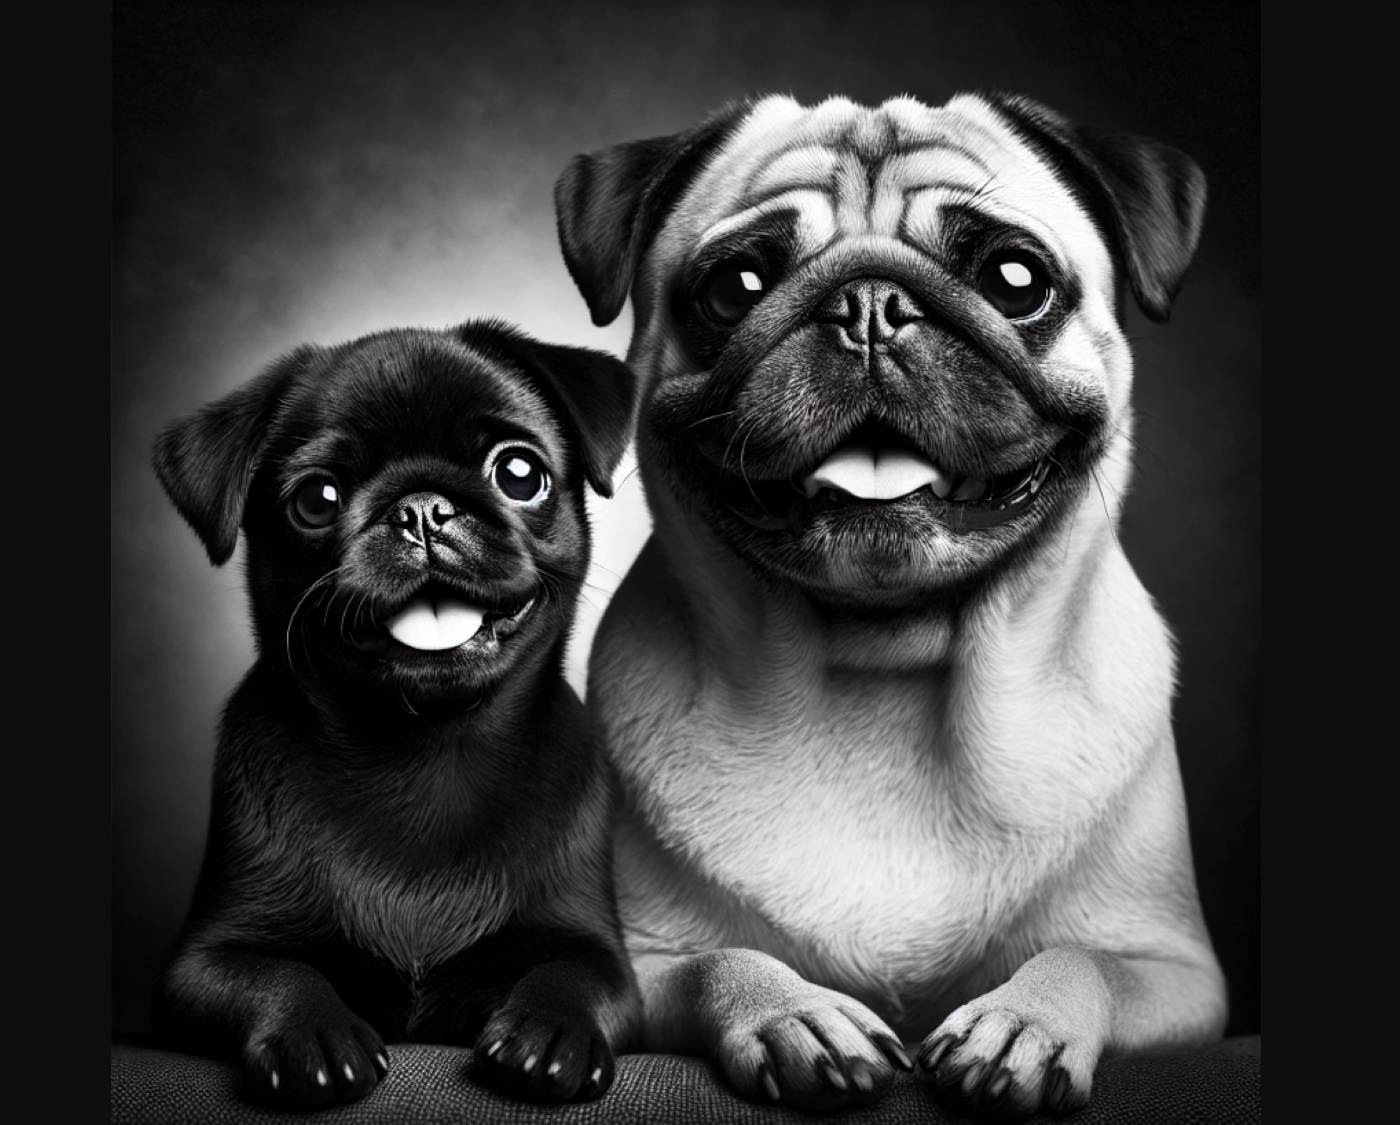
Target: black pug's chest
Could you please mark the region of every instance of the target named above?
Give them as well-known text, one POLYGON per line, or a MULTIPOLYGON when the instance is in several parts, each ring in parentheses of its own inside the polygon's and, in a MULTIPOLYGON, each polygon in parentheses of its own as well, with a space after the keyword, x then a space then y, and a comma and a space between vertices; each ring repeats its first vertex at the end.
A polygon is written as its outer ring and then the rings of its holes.
POLYGON ((512 979, 503 969, 501 949, 516 926, 515 904, 502 879, 489 873, 427 872, 420 874, 345 865, 325 877, 333 935, 323 948, 322 968, 343 998, 390 1038, 470 1045, 490 1009, 504 998, 503 983, 512 979))
POLYGON ((394 864, 342 863, 325 874, 334 928, 350 947, 388 963, 409 980, 421 980, 434 969, 503 928, 515 912, 516 902, 504 877, 484 865, 479 870, 446 869, 415 871, 394 864))

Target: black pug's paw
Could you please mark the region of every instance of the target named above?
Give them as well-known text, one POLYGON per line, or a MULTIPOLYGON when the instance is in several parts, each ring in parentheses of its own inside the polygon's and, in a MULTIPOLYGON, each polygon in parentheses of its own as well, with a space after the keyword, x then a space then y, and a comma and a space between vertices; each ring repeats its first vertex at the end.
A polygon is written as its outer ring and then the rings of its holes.
POLYGON ((476 1043, 474 1058, 478 1072, 488 1086, 507 1095, 538 1102, 558 1102, 598 1098, 610 1088, 614 1075, 614 1058, 601 1029, 591 1018, 576 1012, 555 1012, 537 1005, 519 1006, 508 1003, 490 1018, 476 1043))
POLYGON ((302 1109, 356 1101, 370 1092, 388 1070, 389 1056, 382 1039, 370 1025, 339 1004, 339 1011, 328 1006, 294 1012, 258 1029, 245 1045, 241 1061, 244 1075, 255 1097, 288 1108, 302 1109))

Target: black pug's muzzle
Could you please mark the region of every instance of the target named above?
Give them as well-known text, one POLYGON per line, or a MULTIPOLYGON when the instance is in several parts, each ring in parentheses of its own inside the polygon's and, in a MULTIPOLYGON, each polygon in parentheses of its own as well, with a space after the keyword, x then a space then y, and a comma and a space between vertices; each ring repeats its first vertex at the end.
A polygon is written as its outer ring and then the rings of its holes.
MULTIPOLYGON (((546 575, 553 576, 556 592, 573 596, 582 580, 575 549, 553 559, 537 557, 509 512, 541 508, 557 487, 540 454, 517 441, 495 451, 479 467, 454 464, 435 457, 395 463, 366 486, 343 519, 338 569, 324 597, 309 596, 307 606, 288 623, 289 635, 350 671, 360 671, 385 684, 401 688, 409 701, 477 687, 510 671, 518 649, 538 645, 567 623, 558 619, 558 607, 543 590, 546 575)), ((309 525, 333 519, 337 486, 326 477, 314 477, 301 485, 292 507, 294 519, 309 525)))
POLYGON ((1053 378, 1039 362, 1038 343, 1051 343, 1074 305, 1069 281, 1049 275, 1043 257, 1010 253, 991 260, 973 285, 912 247, 886 239, 845 240, 789 272, 781 254, 752 245, 703 253, 681 273, 673 301, 677 321, 700 372, 663 379, 646 409, 661 457, 671 457, 673 474, 738 550, 796 582, 835 592, 848 584, 890 595, 966 579, 1025 542, 1078 494, 1106 443, 1110 415, 1104 399, 1053 378))

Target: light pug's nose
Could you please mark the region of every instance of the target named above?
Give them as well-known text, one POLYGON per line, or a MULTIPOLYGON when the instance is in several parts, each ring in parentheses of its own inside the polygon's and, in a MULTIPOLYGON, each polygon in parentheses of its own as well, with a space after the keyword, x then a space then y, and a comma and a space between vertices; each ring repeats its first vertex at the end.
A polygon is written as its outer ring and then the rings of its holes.
POLYGON ((880 279, 861 279, 841 288, 819 307, 812 318, 819 322, 837 325, 842 331, 843 342, 850 346, 863 349, 888 343, 903 326, 926 318, 924 311, 912 295, 893 282, 880 279))

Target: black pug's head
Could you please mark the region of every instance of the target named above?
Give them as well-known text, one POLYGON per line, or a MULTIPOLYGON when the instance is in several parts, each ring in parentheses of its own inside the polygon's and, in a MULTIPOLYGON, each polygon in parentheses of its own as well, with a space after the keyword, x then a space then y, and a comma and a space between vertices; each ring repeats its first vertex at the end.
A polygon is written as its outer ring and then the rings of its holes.
POLYGON ((305 346, 284 357, 247 385, 163 430, 155 445, 154 468, 176 507, 201 538, 216 566, 230 559, 241 526, 246 538, 246 572, 258 651, 322 693, 416 706, 475 702, 488 687, 529 681, 544 668, 557 672, 590 555, 583 482, 604 496, 630 434, 635 388, 627 365, 601 352, 540 343, 496 322, 473 322, 448 330, 402 329, 376 333, 336 347, 305 346))

